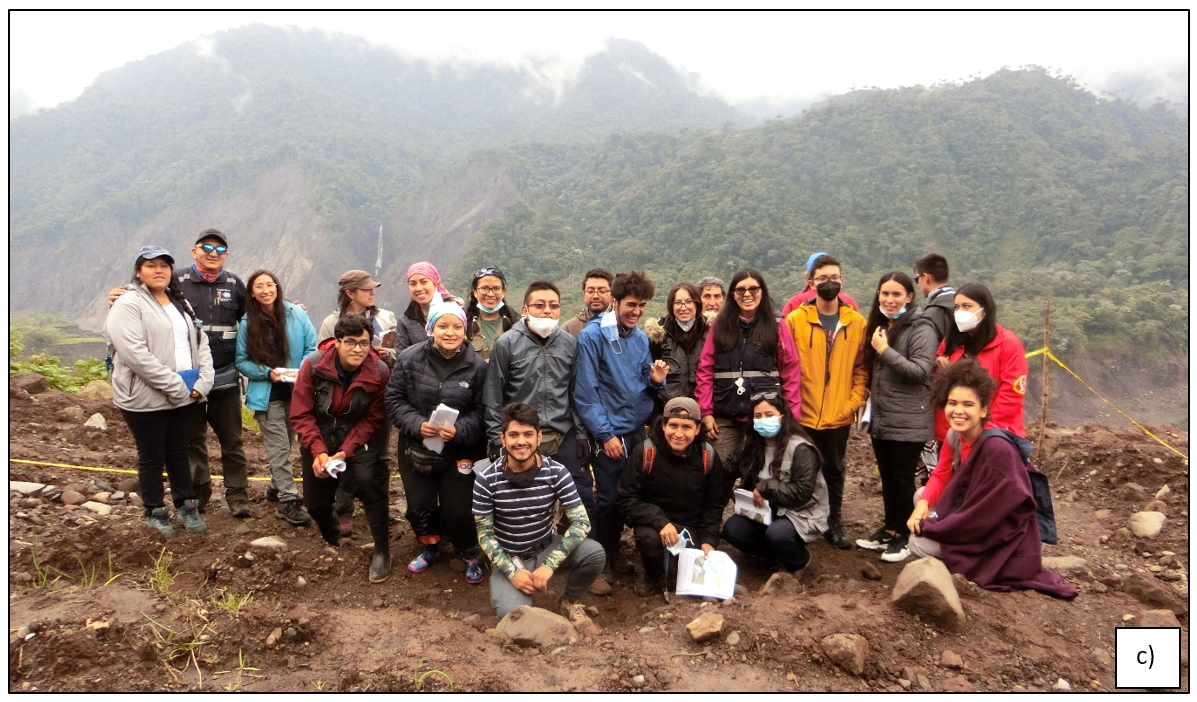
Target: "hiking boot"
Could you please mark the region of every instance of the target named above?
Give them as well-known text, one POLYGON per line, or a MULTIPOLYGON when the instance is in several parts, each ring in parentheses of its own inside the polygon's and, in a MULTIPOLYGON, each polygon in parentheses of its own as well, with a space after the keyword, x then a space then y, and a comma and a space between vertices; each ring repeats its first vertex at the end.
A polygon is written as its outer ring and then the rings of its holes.
POLYGON ((593 595, 600 596, 609 596, 613 594, 613 589, 605 576, 605 573, 600 573, 588 588, 588 592, 593 595))
POLYGON ((837 548, 846 550, 852 548, 852 542, 844 532, 842 525, 838 519, 831 521, 828 529, 824 534, 825 539, 830 543, 837 548))
POLYGON ((439 559, 440 554, 439 547, 435 546, 427 546, 423 549, 422 553, 410 562, 407 567, 410 572, 415 573, 421 573, 427 570, 435 561, 439 559))
POLYGON ((905 534, 896 534, 887 546, 886 550, 881 556, 881 560, 892 563, 900 562, 909 557, 910 553, 908 542, 910 538, 905 534))
POLYGON ((211 482, 200 485, 193 485, 193 491, 198 502, 198 512, 204 513, 212 495, 212 491, 211 482))
POLYGON ((266 501, 271 502, 279 502, 279 492, 276 488, 272 486, 268 486, 265 491, 265 497, 266 501))
POLYGON ((353 518, 351 514, 339 516, 339 523, 340 535, 347 538, 353 535, 354 531, 354 525, 353 518))
POLYGON ((153 509, 147 517, 147 521, 150 526, 158 530, 164 537, 168 538, 173 537, 175 532, 171 523, 169 507, 162 507, 153 509))
POLYGON ((226 502, 230 509, 231 515, 236 518, 248 518, 252 516, 249 500, 244 490, 236 491, 226 490, 225 496, 226 502))
POLYGON ((198 499, 185 500, 179 511, 179 519, 189 533, 202 533, 206 532, 207 526, 205 522, 200 519, 198 512, 198 499))
POLYGON ((298 501, 290 500, 289 501, 281 502, 274 515, 278 518, 283 519, 295 526, 306 526, 311 522, 311 518, 308 514, 304 512, 298 501))
POLYGON ((587 637, 593 637, 602 634, 602 629, 596 625, 586 611, 586 607, 580 603, 571 601, 563 597, 560 601, 559 606, 562 615, 567 618, 576 631, 587 637))
POLYGON ((635 572, 635 567, 632 561, 623 555, 622 551, 617 551, 611 563, 611 567, 614 572, 621 574, 627 574, 635 572))
POLYGON ((663 592, 663 576, 654 577, 645 575, 632 587, 635 594, 641 597, 649 597, 663 592))
POLYGON ((855 543, 859 548, 875 551, 884 551, 892 540, 895 538, 895 534, 889 532, 882 528, 866 539, 857 539, 855 543))
POLYGON ((481 584, 484 579, 484 574, 480 558, 475 557, 464 559, 466 567, 465 572, 465 578, 468 583, 474 585, 481 584))

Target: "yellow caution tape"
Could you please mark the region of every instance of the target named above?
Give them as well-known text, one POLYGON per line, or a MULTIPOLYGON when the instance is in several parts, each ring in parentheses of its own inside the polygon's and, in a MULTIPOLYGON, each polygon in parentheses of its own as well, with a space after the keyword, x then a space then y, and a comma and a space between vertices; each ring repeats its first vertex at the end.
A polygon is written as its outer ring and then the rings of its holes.
POLYGON ((1025 354, 1025 358, 1029 359, 1043 354, 1049 350, 1045 347, 1032 352, 1025 354))
MULTIPOLYGON (((15 463, 29 465, 45 466, 68 469, 110 473, 115 473, 135 475, 139 473, 134 470, 102 467, 87 466, 83 466, 22 459, 9 459, 9 463, 15 463)), ((269 477, 258 477, 250 476, 247 480, 254 481, 270 481, 269 477)), ((222 475, 211 475, 212 480, 223 480, 222 475)), ((297 482, 304 480, 300 477, 293 479, 297 482)), ((390 477, 399 477, 397 473, 390 477)))

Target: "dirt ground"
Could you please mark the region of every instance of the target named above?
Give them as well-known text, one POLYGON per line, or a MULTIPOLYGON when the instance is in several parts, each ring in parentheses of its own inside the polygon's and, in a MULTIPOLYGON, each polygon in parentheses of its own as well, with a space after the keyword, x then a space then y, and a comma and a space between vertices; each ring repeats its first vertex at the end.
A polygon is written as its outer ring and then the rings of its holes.
MULTIPOLYGON (((811 545, 813 557, 797 595, 762 595, 757 592, 771 574, 764 564, 724 546, 738 562, 744 593, 725 603, 634 596, 632 575, 617 580, 613 597, 585 599, 598 610, 599 637, 546 651, 505 646, 486 630, 496 624, 485 587, 465 583, 459 559, 444 558, 423 575, 410 574, 403 565, 418 551, 403 514, 404 499, 399 478, 391 480, 393 576, 374 586, 365 578, 371 548, 360 513, 354 538, 336 550, 326 547, 313 527, 297 528, 275 518, 261 482, 251 482, 254 518, 238 521, 229 515, 218 486, 207 515, 208 533, 161 540, 127 499, 111 499, 113 514, 104 516, 48 498, 9 495, 10 691, 401 691, 454 689, 460 691, 905 691, 1047 691, 1062 677, 1076 691, 1114 691, 1114 629, 1149 608, 1120 587, 1137 573, 1188 601, 1188 463, 1134 429, 1087 426, 1076 429, 1049 428, 1040 465, 1051 479, 1061 543, 1044 547, 1044 556, 1080 556, 1088 566, 1065 577, 1082 592, 1072 603, 1033 593, 981 593, 962 599, 968 622, 960 633, 942 632, 890 606, 890 592, 903 565, 882 563, 872 551, 836 551, 821 540, 811 545), (859 634, 869 641, 865 672, 854 676, 828 660, 819 641, 833 633, 859 634), (1154 540, 1121 540, 1115 533, 1165 485, 1166 525, 1154 540), (706 645, 693 644, 684 626, 699 614, 712 609, 725 617, 723 638, 706 645), (276 556, 248 549, 251 539, 279 535, 288 547, 276 556), (945 650, 960 655, 962 668, 943 664, 945 650), (881 580, 865 578, 874 565, 881 580)), ((112 403, 49 391, 29 399, 13 398, 10 411, 10 458, 131 470, 136 465, 132 437, 112 403), (106 432, 81 426, 94 411, 107 418, 106 432)), ((881 523, 880 486, 867 440, 852 438, 844 519, 851 537, 865 537, 881 523)), ((11 463, 9 479, 80 488, 83 493, 115 492, 131 475, 11 463)), ((267 475, 260 437, 247 429, 244 438, 253 476, 267 475)), ((1151 429, 1187 455, 1188 434, 1164 425, 1151 429)), ((538 605, 552 608, 564 584, 557 577, 538 605)), ((1180 616, 1187 651, 1188 616, 1180 616)), ((1181 679, 1188 690, 1187 652, 1181 679)))

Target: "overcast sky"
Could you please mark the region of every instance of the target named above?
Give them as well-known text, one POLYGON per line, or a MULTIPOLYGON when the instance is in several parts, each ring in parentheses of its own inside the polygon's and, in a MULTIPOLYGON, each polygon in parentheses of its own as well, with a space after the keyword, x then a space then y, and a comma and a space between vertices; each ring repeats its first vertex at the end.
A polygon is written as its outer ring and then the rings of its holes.
POLYGON ((574 67, 611 37, 636 39, 677 66, 701 75, 707 90, 733 103, 761 99, 774 103, 807 102, 856 87, 877 86, 886 88, 987 75, 1004 66, 1035 64, 1061 70, 1096 91, 1129 86, 1166 97, 1187 103, 1188 17, 1185 12, 890 13, 874 11, 831 13, 499 13, 152 12, 10 11, 10 88, 26 92, 37 106, 51 106, 76 98, 100 73, 209 34, 254 22, 324 29, 363 37, 373 43, 424 57, 519 63, 524 57, 557 58, 574 67))

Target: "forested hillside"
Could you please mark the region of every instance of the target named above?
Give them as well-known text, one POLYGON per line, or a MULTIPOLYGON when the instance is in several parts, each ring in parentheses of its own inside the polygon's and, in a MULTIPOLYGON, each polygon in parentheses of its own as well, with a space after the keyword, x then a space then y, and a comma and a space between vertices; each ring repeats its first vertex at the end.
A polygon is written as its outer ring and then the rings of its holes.
POLYGON ((1129 343, 1149 353, 1164 349, 1183 355, 1188 349, 1188 123, 1165 105, 1144 111, 1129 101, 1100 99, 1067 81, 1034 69, 1002 72, 963 85, 860 91, 837 97, 793 119, 752 129, 692 130, 677 134, 621 134, 581 151, 534 145, 513 146, 490 156, 507 162, 522 199, 478 235, 458 270, 458 281, 482 262, 502 265, 522 283, 535 276, 574 280, 596 262, 618 269, 644 266, 663 284, 713 273, 727 278, 740 265, 761 268, 779 301, 800 288, 802 264, 812 251, 831 251, 846 263, 849 293, 869 301, 880 274, 892 268, 908 272, 917 256, 936 249, 950 257, 954 283, 987 282, 1000 302, 1000 321, 1029 339, 1037 336, 1047 295, 1053 295, 1054 347, 1067 353, 1086 344, 1129 343))

